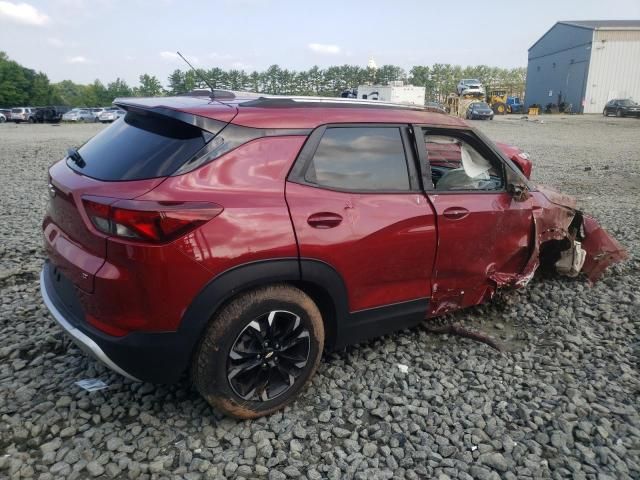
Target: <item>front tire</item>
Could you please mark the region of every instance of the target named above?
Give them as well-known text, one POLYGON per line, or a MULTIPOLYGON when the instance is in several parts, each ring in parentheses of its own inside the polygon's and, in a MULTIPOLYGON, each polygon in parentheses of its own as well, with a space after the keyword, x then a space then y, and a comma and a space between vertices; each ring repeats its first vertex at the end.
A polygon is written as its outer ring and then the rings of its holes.
POLYGON ((211 321, 194 355, 191 372, 193 381, 197 389, 210 405, 233 417, 247 419, 266 415, 282 408, 293 401, 315 372, 321 358, 324 342, 324 328, 322 318, 317 306, 310 297, 297 288, 286 285, 274 285, 256 289, 239 295, 229 302, 211 321))

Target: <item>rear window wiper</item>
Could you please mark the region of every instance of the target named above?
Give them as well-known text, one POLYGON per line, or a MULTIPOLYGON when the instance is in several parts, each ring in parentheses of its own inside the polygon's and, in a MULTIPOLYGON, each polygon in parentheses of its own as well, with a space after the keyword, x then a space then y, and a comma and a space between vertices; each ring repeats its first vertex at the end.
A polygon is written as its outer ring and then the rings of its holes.
POLYGON ((67 157, 72 161, 80 168, 84 168, 86 164, 86 163, 76 148, 69 148, 67 151, 67 157))

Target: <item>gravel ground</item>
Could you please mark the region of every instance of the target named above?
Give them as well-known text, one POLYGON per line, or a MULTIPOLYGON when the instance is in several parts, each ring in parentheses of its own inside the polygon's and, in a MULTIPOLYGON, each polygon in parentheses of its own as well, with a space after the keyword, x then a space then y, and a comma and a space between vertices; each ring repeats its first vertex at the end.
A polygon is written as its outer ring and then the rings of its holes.
POLYGON ((228 420, 208 407, 186 380, 175 386, 136 385, 108 371, 67 342, 39 299, 38 276, 42 261, 40 225, 46 203, 46 166, 62 156, 68 146, 81 144, 103 126, 0 125, 0 181, 2 185, 0 259, 0 478, 256 478, 360 479, 421 478, 459 479, 594 478, 599 480, 640 478, 639 344, 640 280, 640 121, 626 118, 544 117, 544 123, 507 118, 475 124, 493 138, 518 145, 533 154, 535 179, 577 196, 584 210, 598 218, 630 251, 632 259, 609 270, 605 278, 591 289, 583 279, 535 280, 524 290, 503 295, 493 303, 456 314, 457 319, 487 331, 504 342, 508 351, 501 353, 466 338, 430 335, 420 327, 327 355, 311 385, 291 407, 270 417, 251 421, 228 420), (86 378, 101 378, 110 388, 89 394, 73 383, 86 378), (406 374, 397 364, 408 366, 406 374))

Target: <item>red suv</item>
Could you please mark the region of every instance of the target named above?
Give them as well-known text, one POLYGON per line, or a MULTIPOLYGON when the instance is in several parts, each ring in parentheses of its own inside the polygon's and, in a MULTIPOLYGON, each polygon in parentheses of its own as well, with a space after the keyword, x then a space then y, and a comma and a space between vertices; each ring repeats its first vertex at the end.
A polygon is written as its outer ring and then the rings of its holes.
POLYGON ((129 379, 161 383, 174 382, 187 370, 205 399, 228 414, 248 418, 270 413, 291 401, 314 373, 325 347, 340 347, 420 323, 426 318, 487 301, 498 288, 524 286, 541 262, 572 276, 583 270, 593 281, 611 262, 624 258, 624 251, 594 221, 578 212, 571 198, 536 185, 527 179, 532 165, 518 149, 504 145, 498 147, 458 118, 411 107, 353 100, 268 97, 225 97, 216 99, 188 97, 116 100, 127 114, 49 169, 50 205, 42 227, 49 259, 41 275, 42 296, 53 316, 83 349, 129 379))

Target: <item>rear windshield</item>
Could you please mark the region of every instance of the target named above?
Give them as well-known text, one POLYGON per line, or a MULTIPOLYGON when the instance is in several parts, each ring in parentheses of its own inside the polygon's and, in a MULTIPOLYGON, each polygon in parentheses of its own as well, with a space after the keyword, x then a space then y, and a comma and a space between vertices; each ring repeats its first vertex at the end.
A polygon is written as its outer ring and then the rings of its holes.
POLYGON ((73 169, 87 176, 105 181, 136 180, 167 176, 171 174, 205 145, 205 138, 201 129, 167 117, 129 112, 85 144, 78 150, 83 162, 75 162, 68 158, 67 164, 73 169))
POLYGON ((12 111, 12 113, 23 113, 24 109, 20 108, 14 108, 10 111, 12 111))

